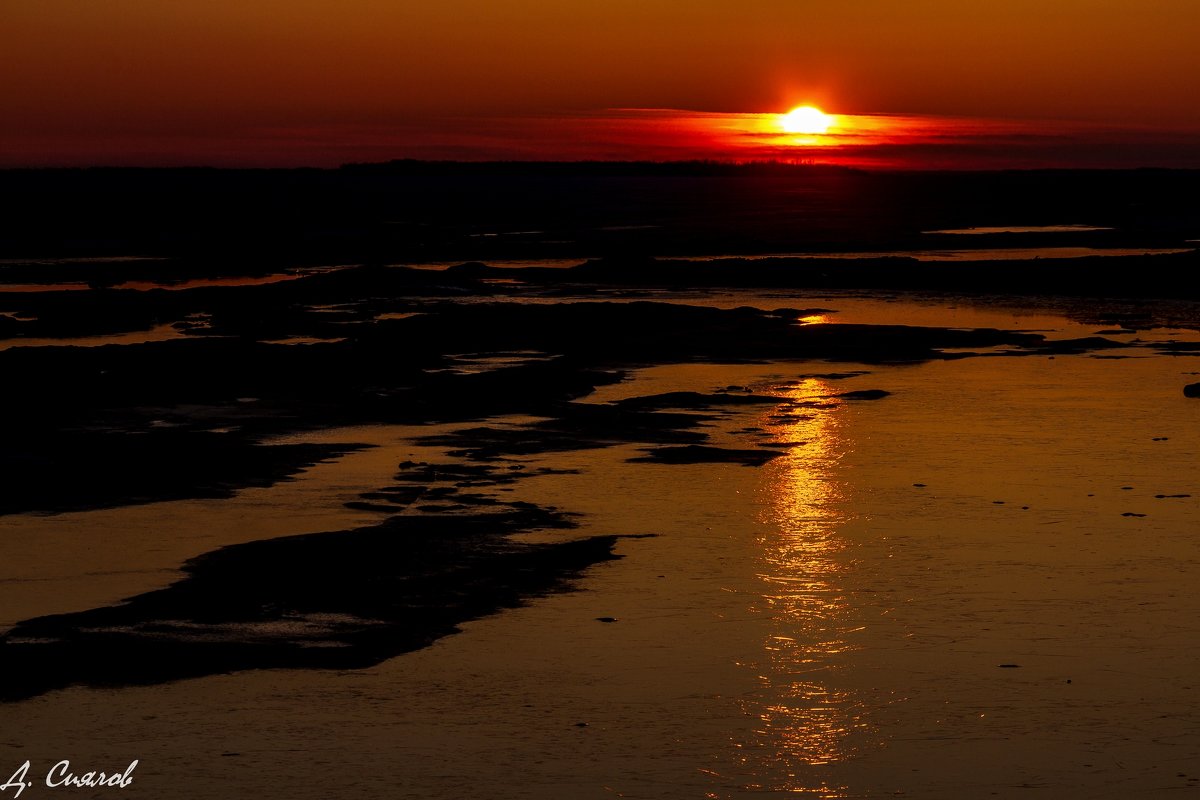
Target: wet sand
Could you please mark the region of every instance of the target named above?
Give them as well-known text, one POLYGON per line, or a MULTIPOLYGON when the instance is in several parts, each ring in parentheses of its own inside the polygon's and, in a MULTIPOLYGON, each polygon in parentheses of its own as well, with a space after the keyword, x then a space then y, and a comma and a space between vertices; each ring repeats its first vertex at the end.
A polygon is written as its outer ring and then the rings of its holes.
MULTIPOLYGON (((492 247, 523 266, 459 263, 441 271, 408 269, 392 258, 307 260, 285 251, 254 265, 210 262, 198 249, 149 260, 115 233, 113 257, 6 258, 5 279, 40 291, 0 292, 0 368, 7 379, 0 459, 0 663, 5 724, 0 769, 30 760, 35 777, 65 757, 80 769, 119 771, 140 760, 127 796, 313 798, 339 794, 423 798, 749 797, 785 793, 822 797, 1167 797, 1200 784, 1195 668, 1200 648, 1197 450, 1200 331, 1193 253, 1037 262, 925 264, 906 258, 835 260, 847 242, 811 240, 829 217, 814 217, 801 240, 716 262, 646 258, 632 252, 547 266, 545 248, 492 247), (808 245, 805 259, 760 257, 808 245)), ((969 240, 977 256, 1005 247, 1174 247, 1187 227, 1030 215, 1010 230, 986 215, 960 220, 948 202, 905 216, 910 232, 862 229, 861 252, 969 240)), ((943 180, 820 174, 805 213, 885 187, 943 180)), ((656 235, 665 255, 683 240, 667 216, 646 227, 611 226, 626 244, 656 235)), ((1029 176, 988 177, 1021 197, 1029 176)), ((1121 180, 1187 181, 1171 174, 1121 180)))

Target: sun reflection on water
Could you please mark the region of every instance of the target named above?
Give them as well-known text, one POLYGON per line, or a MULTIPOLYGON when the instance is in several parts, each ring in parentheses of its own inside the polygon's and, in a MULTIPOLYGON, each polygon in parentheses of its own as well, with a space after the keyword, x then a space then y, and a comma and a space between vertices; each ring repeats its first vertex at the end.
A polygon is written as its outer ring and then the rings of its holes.
MULTIPOLYGON (((743 750, 764 762, 751 765, 764 781, 760 788, 834 798, 845 796, 845 789, 827 784, 818 768, 853 756, 853 734, 866 728, 863 705, 853 694, 835 686, 840 657, 856 649, 848 637, 856 630, 849 600, 841 582, 850 564, 839 530, 847 515, 848 487, 838 479, 838 464, 851 447, 841 414, 830 408, 814 409, 800 406, 782 416, 768 415, 761 426, 783 440, 806 442, 768 465, 762 500, 761 571, 762 593, 752 609, 768 618, 770 631, 758 666, 761 689, 745 710, 760 720, 753 745, 743 750)), ((808 379, 789 392, 791 399, 801 401, 836 393, 830 384, 820 379, 808 379)))

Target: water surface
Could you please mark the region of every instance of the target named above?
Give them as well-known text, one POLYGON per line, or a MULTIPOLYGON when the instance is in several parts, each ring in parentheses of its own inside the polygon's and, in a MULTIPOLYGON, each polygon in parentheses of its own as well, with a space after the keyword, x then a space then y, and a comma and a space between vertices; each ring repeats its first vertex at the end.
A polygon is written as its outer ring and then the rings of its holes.
MULTIPOLYGON (((683 364, 649 367, 586 398, 594 403, 664 392, 739 387, 780 397, 781 406, 750 406, 715 415, 709 430, 717 446, 781 445, 784 455, 761 467, 630 463, 636 444, 528 457, 524 464, 579 471, 530 478, 502 496, 580 512, 580 530, 530 535, 656 534, 618 544, 623 559, 592 568, 579 590, 467 624, 463 633, 367 670, 348 672, 252 672, 121 690, 71 689, 5 708, 11 737, 0 748, 8 761, 124 762, 142 759, 132 796, 325 798, 336 784, 361 796, 456 798, 756 797, 777 792, 816 797, 1005 797, 1122 798, 1163 794, 1194 786, 1200 751, 1195 665, 1200 657, 1200 599, 1193 589, 1200 565, 1197 403, 1180 392, 1200 371, 1200 359, 1134 345, 1105 355, 982 357, 892 367, 843 363, 683 364), (837 399, 845 391, 879 388, 892 393, 879 401, 837 399)), ((399 460, 450 460, 442 448, 415 443, 430 427, 382 426, 289 437, 288 441, 364 441, 378 446, 308 470, 295 480, 220 501, 181 501, 51 516, 0 517, 0 563, 14 565, 0 581, 4 626, 30 616, 102 605, 173 581, 180 561, 223 544, 366 523, 372 515, 340 505, 389 481, 399 460)), ((1016 327, 1074 338, 1097 330, 1052 312, 886 300, 743 293, 709 298, 712 304, 827 307, 812 320, 1016 327)), ((1197 337, 1181 330, 1113 336, 1120 340, 1197 337)))

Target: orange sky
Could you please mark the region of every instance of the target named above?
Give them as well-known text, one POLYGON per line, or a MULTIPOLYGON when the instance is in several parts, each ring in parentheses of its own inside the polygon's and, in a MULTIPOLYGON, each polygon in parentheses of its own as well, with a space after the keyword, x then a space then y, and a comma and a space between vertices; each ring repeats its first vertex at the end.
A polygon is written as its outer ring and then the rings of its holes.
MULTIPOLYGON (((501 157, 544 141, 544 158, 562 152, 638 157, 634 131, 593 130, 578 122, 617 108, 677 109, 734 114, 776 111, 807 101, 840 113, 1037 121, 1025 130, 1104 130, 1103 141, 1137 144, 1149 161, 1187 162, 1186 145, 1200 125, 1200 1, 1188 0, 1010 0, 984 3, 959 0, 689 0, 439 0, 3 0, 0 11, 0 165, 113 163, 320 164, 400 157, 501 157)), ((664 141, 647 142, 645 157, 656 157, 664 141)), ((729 158, 757 157, 736 149, 729 158)))

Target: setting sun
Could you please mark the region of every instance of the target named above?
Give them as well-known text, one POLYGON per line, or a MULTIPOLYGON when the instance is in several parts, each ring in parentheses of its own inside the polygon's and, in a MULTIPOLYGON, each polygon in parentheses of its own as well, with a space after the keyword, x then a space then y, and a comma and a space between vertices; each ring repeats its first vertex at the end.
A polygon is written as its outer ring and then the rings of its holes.
POLYGON ((833 117, 812 106, 800 106, 779 117, 779 123, 783 130, 789 133, 802 134, 825 134, 835 121, 833 117))

